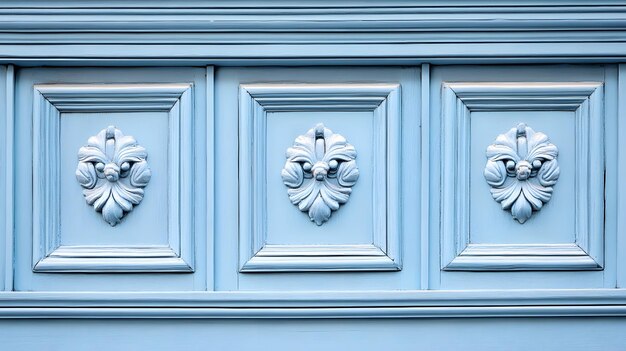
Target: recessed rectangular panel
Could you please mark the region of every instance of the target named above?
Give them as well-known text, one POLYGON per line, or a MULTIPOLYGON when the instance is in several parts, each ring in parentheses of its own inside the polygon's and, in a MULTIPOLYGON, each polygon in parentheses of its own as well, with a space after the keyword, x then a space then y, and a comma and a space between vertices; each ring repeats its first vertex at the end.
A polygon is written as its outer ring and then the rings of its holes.
POLYGON ((572 243, 576 241, 575 221, 555 220, 555 218, 576 218, 576 188, 575 184, 576 154, 576 116, 574 111, 479 111, 471 113, 470 124, 470 148, 469 177, 470 181, 469 196, 471 203, 469 207, 470 244, 545 244, 572 243), (539 211, 535 211, 531 217, 522 225, 513 218, 510 211, 502 210, 501 204, 494 201, 489 186, 485 180, 484 172, 487 159, 485 155, 488 146, 492 144, 497 136, 517 125, 520 121, 524 121, 536 131, 544 133, 549 137, 550 142, 558 147, 558 164, 561 174, 549 201, 539 211))
MULTIPOLYGON (((216 114, 221 116, 216 125, 217 155, 216 182, 221 185, 217 187, 216 228, 221 234, 216 242, 216 288, 228 290, 395 289, 410 289, 418 286, 419 274, 418 256, 407 251, 406 247, 415 248, 419 237, 410 236, 406 245, 401 244, 403 227, 418 220, 404 217, 402 212, 407 203, 418 203, 415 178, 409 175, 417 168, 419 137, 419 125, 410 122, 418 113, 419 70, 414 68, 372 67, 355 68, 345 67, 283 68, 222 68, 216 72, 216 114), (314 212, 294 195, 301 184, 325 185, 324 180, 336 184, 339 170, 352 169, 343 165, 355 161, 359 179, 345 182, 340 191, 350 195, 342 199, 328 212, 314 212), (346 157, 335 164, 323 158, 337 146, 346 157), (303 151, 307 158, 288 159, 287 154, 296 155, 295 149, 303 151), (237 239, 229 235, 234 231, 240 232, 237 239), (402 257, 410 253, 408 266, 402 257), (232 150, 238 150, 238 157, 232 158, 232 150), (239 169, 234 179, 233 168, 239 169), (302 170, 303 180, 297 176, 302 170)), ((316 191, 310 201, 326 201, 316 191)), ((311 195, 304 190, 304 198, 311 195)))
POLYGON ((603 86, 601 82, 566 83, 552 82, 507 82, 453 83, 443 82, 443 132, 444 138, 442 172, 443 189, 442 236, 444 247, 441 266, 446 270, 569 270, 602 268, 603 256, 602 239, 604 235, 602 193, 604 127, 603 86), (517 245, 548 243, 570 243, 574 241, 580 251, 573 257, 554 255, 550 264, 535 258, 551 247, 536 247, 537 253, 524 256, 503 249, 498 244, 517 245), (480 205, 484 211, 490 208, 481 196, 476 203, 470 186, 479 182, 481 168, 484 180, 489 186, 483 188, 503 210, 491 214, 482 211, 475 217, 470 210, 480 205), (499 118, 500 123, 490 123, 491 128, 505 122, 513 123, 510 127, 489 137, 489 132, 481 130, 474 119, 486 118, 499 118), (493 246, 492 255, 501 257, 486 264, 483 255, 473 255, 464 251, 476 244, 485 244, 484 240, 493 246), (531 233, 539 231, 553 238, 536 241, 508 241, 505 236, 517 233, 531 233), (566 225, 555 228, 535 222, 539 213, 551 220, 572 218, 569 233, 566 225), (555 145, 542 126, 556 135, 566 153, 566 169, 560 169, 559 146, 555 145), (499 228, 496 221, 479 228, 472 221, 485 216, 499 216, 505 221, 499 228), (476 156, 476 143, 485 145, 486 164, 482 168, 476 156), (555 204, 551 202, 555 189, 565 195, 555 204), (474 241, 472 233, 477 231, 486 233, 474 241), (558 188, 560 178, 565 178, 565 189, 558 188), (509 227, 517 228, 512 233, 506 232, 509 227), (546 215, 543 210, 556 207, 546 215), (544 121, 552 118, 557 119, 549 124, 544 121), (559 128, 558 124, 569 125, 559 128), (564 120, 564 114, 571 118, 564 120))
POLYGON ((185 177, 192 179, 189 157, 193 155, 192 125, 193 115, 191 104, 194 85, 188 84, 38 84, 34 86, 33 115, 33 154, 34 203, 33 272, 110 272, 162 271, 185 272, 193 271, 192 232, 185 230, 191 226, 191 191, 180 193, 185 177), (156 170, 167 176, 167 182, 161 182, 160 193, 166 195, 166 207, 163 213, 154 212, 150 215, 167 219, 161 228, 150 227, 156 223, 145 217, 142 225, 129 226, 124 229, 125 235, 132 236, 135 232, 152 233, 165 232, 166 241, 162 245, 152 242, 136 245, 120 243, 94 247, 88 239, 77 244, 69 244, 63 240, 64 228, 69 228, 72 222, 63 224, 60 211, 65 201, 73 201, 63 197, 61 184, 70 169, 62 156, 76 151, 63 149, 62 137, 69 137, 62 129, 65 114, 82 113, 98 114, 107 126, 88 138, 76 153, 78 162, 73 176, 81 188, 87 206, 97 212, 103 221, 94 221, 83 228, 98 227, 111 231, 125 224, 127 218, 140 205, 150 187, 153 171, 148 160, 149 153, 161 159, 156 170), (160 114, 166 114, 161 133, 167 136, 161 140, 165 147, 150 151, 132 135, 113 125, 119 118, 118 112, 125 112, 128 119, 135 112, 142 112, 154 118, 160 114))
MULTIPOLYGON (((437 242, 440 247, 437 264, 433 256, 431 271, 441 279, 429 283, 444 288, 501 288, 603 286, 605 238, 604 208, 605 184, 605 145, 608 141, 606 126, 614 117, 605 110, 605 104, 615 97, 614 87, 602 68, 589 66, 563 68, 502 66, 467 70, 462 67, 436 68, 430 90, 438 100, 430 118, 442 119, 435 137, 439 145, 435 152, 440 167, 431 178, 441 192, 430 194, 440 199, 431 203, 440 205, 435 224, 438 229, 437 242)), ((430 254, 438 251, 433 242, 430 254)))
POLYGON ((400 143, 401 89, 400 84, 251 84, 240 86, 240 202, 241 272, 291 271, 397 270, 401 267, 399 253, 400 241, 398 204, 400 143), (353 193, 360 192, 361 202, 352 204, 343 216, 337 216, 350 201, 353 193), (350 143, 349 131, 353 131, 360 150, 350 143), (338 244, 342 249, 328 251, 323 245, 338 244), (303 130, 294 135, 289 132, 296 126, 303 130), (286 118, 295 121, 282 125, 278 122, 286 118), (365 173, 365 182, 359 182, 360 173, 365 173), (294 214, 283 219, 283 212, 294 214), (292 206, 284 206, 290 204, 283 194, 287 194, 292 206), (364 254, 363 245, 371 249, 364 254), (275 181, 280 175, 282 186, 275 181), (339 236, 341 241, 328 239, 339 236), (359 163, 360 158, 365 159, 364 165, 359 163), (271 247, 272 254, 264 253, 271 247), (280 167, 280 158, 286 163, 280 167), (285 243, 281 238, 291 237, 285 243))
POLYGON ((61 204, 60 208, 61 245, 126 245, 130 246, 153 245, 168 245, 168 176, 168 159, 159 155, 166 155, 170 143, 168 133, 169 117, 167 112, 154 112, 72 113, 62 113, 60 117, 60 158, 61 204), (134 137, 149 153, 147 160, 152 174, 141 203, 123 218, 123 223, 114 227, 103 225, 102 214, 94 210, 93 206, 87 206, 83 196, 83 189, 76 180, 77 156, 78 150, 87 143, 88 138, 95 135, 110 124, 134 137))
POLYGON ((31 224, 20 223, 16 254, 16 288, 32 290, 198 290, 205 286, 205 266, 197 268, 195 254, 203 255, 205 235, 195 236, 204 227, 195 220, 205 209, 202 195, 204 171, 195 164, 205 158, 206 133, 204 119, 204 100, 194 99, 205 94, 206 81, 204 69, 27 69, 20 71, 18 84, 20 116, 26 116, 17 122, 16 130, 23 156, 17 164, 21 199, 15 203, 21 221, 29 219, 31 224), (121 278, 118 273, 133 273, 133 279, 121 278))

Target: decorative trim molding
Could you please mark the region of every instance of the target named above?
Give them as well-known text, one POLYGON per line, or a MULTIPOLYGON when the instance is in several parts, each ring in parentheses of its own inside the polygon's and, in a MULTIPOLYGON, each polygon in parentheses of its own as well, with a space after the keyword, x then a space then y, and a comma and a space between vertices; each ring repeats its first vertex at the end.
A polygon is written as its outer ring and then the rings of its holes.
POLYGON ((284 183, 288 188, 288 194, 291 201, 303 212, 307 212, 311 221, 320 226, 330 219, 332 211, 338 210, 341 205, 347 202, 352 191, 352 187, 358 179, 359 171, 356 165, 356 149, 348 143, 344 137, 333 132, 320 123, 316 127, 309 130, 305 135, 301 135, 296 138, 293 146, 288 149, 286 153, 287 160, 281 174, 284 183))
POLYGON ((10 291, 13 290, 14 278, 14 237, 15 233, 14 226, 14 200, 15 196, 14 181, 14 176, 15 148, 14 144, 15 104, 15 68, 11 65, 0 66, 0 90, 2 93, 0 100, 4 104, 4 108, 0 110, 0 124, 4 127, 2 133, 4 138, 0 145, 0 158, 2 166, 2 170, 0 173, 0 196, 4 201, 0 203, 0 223, 3 223, 3 233, 0 237, 0 251, 4 256, 0 265, 0 290, 10 291))
POLYGON ((193 272, 193 181, 193 117, 193 87, 190 83, 178 84, 43 84, 34 86, 33 137, 33 272, 193 272), (151 247, 130 247, 120 246, 95 248, 91 246, 61 246, 60 207, 60 165, 60 125, 63 112, 80 112, 87 113, 99 113, 143 111, 156 111, 169 113, 168 198, 168 245, 151 247))
POLYGON ((604 260, 604 130, 603 83, 598 82, 492 83, 443 83, 442 160, 442 188, 441 229, 442 250, 441 265, 443 270, 491 271, 496 270, 593 270, 602 269, 604 260), (469 227, 469 144, 470 140, 469 129, 471 113, 475 111, 550 110, 575 112, 576 120, 576 193, 575 243, 571 245, 477 245, 471 243, 469 227))
POLYGON ((286 1, 268 1, 251 8, 227 2, 213 2, 210 7, 205 3, 188 0, 176 7, 152 3, 134 1, 131 9, 127 3, 110 2, 106 14, 92 4, 69 1, 57 1, 51 6, 23 1, 5 1, 0 6, 0 43, 11 44, 33 42, 44 44, 132 44, 148 42, 158 44, 291 44, 298 43, 311 45, 360 43, 371 44, 454 43, 533 42, 584 42, 588 41, 623 42, 625 26, 624 21, 625 5, 618 1, 608 1, 592 6, 588 3, 569 1, 567 5, 556 1, 540 1, 512 7, 509 1, 424 2, 398 1, 387 3, 383 12, 378 3, 337 1, 333 2, 303 1, 296 6, 286 1))
POLYGON ((274 0, 243 6, 241 2, 212 1, 209 7, 206 2, 187 0, 177 3, 175 8, 167 3, 110 1, 106 13, 92 3, 67 0, 55 1, 53 5, 39 1, 8 0, 0 2, 0 63, 35 65, 57 64, 61 61, 83 66, 108 65, 303 65, 324 64, 355 65, 396 64, 413 65, 426 62, 440 64, 463 63, 556 63, 623 62, 626 57, 626 6, 618 0, 597 2, 542 0, 521 4, 508 1, 434 1, 418 2, 406 0, 386 2, 384 7, 373 1, 302 1, 295 5, 291 2, 274 0), (179 50, 170 50, 174 44, 179 50))
POLYGON ((556 183, 560 174, 557 158, 558 150, 556 146, 550 143, 548 137, 540 132, 536 132, 525 124, 521 123, 516 127, 497 137, 494 143, 487 148, 487 162, 484 172, 485 179, 491 187, 491 193, 495 201, 501 204, 503 210, 510 211, 514 219, 523 224, 530 218, 534 211, 538 211, 551 199, 553 187, 556 183))
POLYGON ((103 218, 109 225, 114 226, 120 223, 125 215, 133 210, 133 207, 139 204, 143 198, 144 192, 143 188, 146 187, 151 177, 151 172, 147 162, 147 151, 137 143, 134 137, 125 135, 112 125, 101 131, 95 136, 89 138, 87 145, 80 148, 78 155, 79 162, 76 171, 76 179, 83 188, 83 194, 88 204, 102 214, 103 218))
POLYGON ((240 86, 240 129, 239 166, 240 272, 326 271, 381 270, 397 270, 401 269, 400 250, 400 211, 399 207, 400 159, 400 123, 401 119, 400 88, 399 84, 246 84, 240 86), (372 218, 374 231, 371 245, 304 246, 280 245, 267 245, 266 211, 267 207, 265 203, 266 185, 265 153, 267 113, 279 111, 368 111, 374 113, 374 173, 374 204, 372 218))
POLYGON ((0 292, 0 318, 138 318, 142 319, 161 318, 231 318, 236 319, 255 318, 470 318, 509 317, 537 317, 626 316, 626 291, 622 289, 595 289, 591 290, 529 290, 455 291, 420 291, 302 292, 176 292, 172 293, 162 292, 115 293, 99 292, 90 293, 78 292, 0 292))
POLYGON ((497 318, 562 317, 626 317, 626 305, 614 305, 610 306, 594 305, 590 306, 578 305, 565 305, 563 306, 492 306, 416 307, 353 307, 345 308, 341 307, 325 308, 282 308, 278 307, 260 308, 249 307, 233 308, 209 307, 184 307, 180 308, 167 306, 159 307, 102 307, 98 308, 88 307, 66 307, 0 308, 0 319, 336 319, 445 318, 497 318))

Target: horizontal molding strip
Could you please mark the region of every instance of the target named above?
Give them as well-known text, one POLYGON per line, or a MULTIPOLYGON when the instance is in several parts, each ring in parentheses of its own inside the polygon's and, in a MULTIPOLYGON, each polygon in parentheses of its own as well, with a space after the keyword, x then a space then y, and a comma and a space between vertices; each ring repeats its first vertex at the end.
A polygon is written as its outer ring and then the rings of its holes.
POLYGON ((0 318, 409 318, 462 317, 553 317, 576 316, 626 316, 626 289, 601 289, 597 290, 477 291, 438 291, 299 293, 269 292, 251 292, 135 293, 88 293, 10 292, 0 293, 0 318))
POLYGON ((355 44, 335 45, 313 45, 300 43, 279 45, 177 45, 174 51, 171 45, 155 45, 146 41, 139 45, 52 45, 32 44, 32 40, 18 44, 4 45, 0 43, 0 63, 12 63, 25 65, 38 64, 50 64, 70 66, 111 64, 118 65, 203 65, 207 64, 260 66, 267 65, 332 65, 417 64, 421 62, 427 62, 435 64, 456 63, 473 64, 500 63, 545 63, 620 62, 626 59, 626 43, 601 43, 597 42, 573 43, 562 42, 558 46, 551 43, 536 43, 532 45, 534 50, 528 51, 529 43, 456 43, 444 44, 440 43, 359 45, 355 44))
POLYGON ((559 43, 622 43, 626 42, 626 7, 622 1, 607 1, 595 4, 573 1, 566 5, 558 1, 528 1, 522 2, 500 1, 491 3, 479 1, 457 2, 453 1, 429 2, 419 5, 409 1, 396 1, 384 6, 372 1, 356 2, 344 1, 331 2, 305 1, 297 3, 283 1, 247 2, 211 2, 211 6, 192 0, 177 2, 178 9, 165 2, 108 2, 106 10, 79 1, 55 1, 54 6, 38 1, 5 1, 0 4, 0 44, 237 44, 349 44, 452 43, 526 43, 530 42, 559 43))
POLYGON ((364 318, 368 319, 379 318, 473 318, 500 317, 504 318, 521 317, 617 317, 626 316, 626 306, 530 306, 524 307, 504 306, 490 307, 403 307, 335 308, 291 308, 287 309, 273 308, 169 308, 41 308, 0 308, 0 319, 56 319, 210 319, 312 319, 345 318, 353 319, 364 318))
POLYGON ((626 305, 626 289, 512 289, 510 290, 451 290, 357 291, 230 291, 202 292, 198 291, 178 292, 23 292, 0 292, 0 309, 9 307, 22 308, 45 307, 154 307, 200 308, 204 307, 239 308, 274 308, 351 307, 443 307, 476 306, 567 306, 590 305, 626 305))
MULTIPOLYGON (((276 10, 281 9, 291 9, 295 10, 304 9, 318 9, 325 11, 332 9, 360 9, 366 7, 370 8, 383 9, 390 7, 405 7, 419 8, 449 5, 461 8, 479 6, 493 7, 497 6, 518 8, 522 9, 528 6, 546 6, 562 4, 563 2, 552 0, 525 0, 523 7, 520 1, 510 0, 449 0, 445 2, 434 0, 427 0, 421 1, 417 4, 411 0, 390 0, 383 4, 375 0, 352 0, 346 1, 324 0, 295 2, 287 0, 269 0, 264 3, 264 8, 276 10)), ((260 7, 258 1, 252 0, 219 0, 211 1, 211 6, 207 6, 206 0, 188 0, 182 3, 174 4, 165 0, 135 0, 131 2, 124 0, 112 0, 106 3, 111 7, 134 9, 148 9, 157 7, 179 9, 231 9, 236 8, 245 12, 260 7)), ((38 9, 45 8, 54 8, 49 6, 50 2, 46 0, 6 0, 0 3, 0 8, 38 9)), ((94 9, 102 8, 102 3, 80 0, 65 0, 61 2, 74 9, 94 9)), ((601 0, 593 3, 598 6, 609 6, 623 4, 621 0, 601 0)), ((589 0, 569 0, 566 6, 589 6, 589 0)))
POLYGON ((626 5, 621 1, 605 1, 591 4, 580 1, 569 1, 566 5, 557 0, 497 1, 429 1, 416 5, 414 1, 394 1, 385 5, 372 1, 313 1, 293 2, 270 0, 261 3, 252 1, 212 2, 210 8, 204 2, 193 0, 177 2, 175 7, 163 1, 108 2, 106 9, 81 1, 59 0, 52 7, 49 2, 8 0, 0 3, 0 63, 31 65, 51 64, 72 65, 120 65, 125 64, 158 65, 274 65, 348 64, 353 65, 447 63, 541 63, 616 62, 626 59, 626 5))
POLYGON ((10 32, 27 32, 58 31, 77 32, 82 30, 119 32, 123 30, 132 31, 222 31, 238 32, 249 31, 271 31, 306 32, 313 29, 329 32, 350 29, 371 32, 381 30, 410 31, 427 31, 435 29, 456 30, 472 29, 477 30, 488 28, 493 30, 526 29, 547 29, 572 31, 582 28, 624 29, 626 10, 623 2, 615 2, 611 5, 565 5, 557 1, 544 1, 541 5, 526 1, 526 7, 518 1, 517 6, 505 6, 494 4, 489 6, 468 2, 462 7, 450 1, 416 7, 414 1, 382 7, 364 2, 360 7, 350 6, 350 2, 338 1, 333 6, 313 7, 320 2, 304 1, 296 8, 293 3, 286 4, 273 1, 257 2, 251 7, 231 7, 221 6, 199 7, 189 0, 180 3, 180 8, 163 7, 163 3, 146 7, 126 8, 114 3, 107 3, 107 9, 77 7, 70 1, 55 1, 55 6, 24 7, 24 2, 12 3, 6 0, 0 7, 0 30, 10 32))

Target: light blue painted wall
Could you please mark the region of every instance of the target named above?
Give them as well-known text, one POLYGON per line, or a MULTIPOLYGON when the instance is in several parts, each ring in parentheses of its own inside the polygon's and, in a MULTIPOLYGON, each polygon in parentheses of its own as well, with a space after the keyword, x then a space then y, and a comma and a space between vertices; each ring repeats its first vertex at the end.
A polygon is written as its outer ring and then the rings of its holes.
MULTIPOLYGON (((0 349, 40 350, 125 349, 327 349, 623 350, 625 345, 626 289, 624 210, 625 112, 626 5, 617 0, 563 2, 546 0, 445 2, 397 0, 386 3, 318 0, 295 4, 282 0, 250 1, 112 1, 106 5, 84 0, 58 0, 52 5, 38 0, 6 1, 0 3, 0 222, 0 349), (192 84, 188 104, 180 112, 191 125, 173 138, 190 145, 179 155, 183 168, 172 167, 171 112, 135 111, 60 113, 58 170, 58 186, 59 201, 37 201, 35 186, 57 184, 33 178, 39 154, 45 155, 49 149, 33 150, 40 135, 32 116, 53 115, 34 111, 37 100, 33 84, 110 84, 188 84, 192 84), (295 138, 321 122, 356 146, 360 177, 348 202, 319 228, 289 202, 280 174, 287 150, 295 138), (546 134, 559 149, 560 177, 550 202, 521 226, 493 200, 483 176, 486 146, 520 121, 546 134), (77 148, 110 123, 136 138, 148 151, 152 177, 142 203, 113 229, 86 204, 74 176, 77 148), (135 273, 115 271, 110 262, 78 257, 69 259, 75 267, 91 267, 91 272, 33 272, 33 264, 44 249, 37 246, 38 215, 42 209, 60 214, 59 238, 62 245, 131 246, 172 245, 186 266, 176 272, 162 272, 172 264, 165 257, 135 273), (348 111, 338 103, 311 100, 330 109, 296 108, 275 112, 246 111, 246 88, 262 91, 288 84, 296 91, 299 85, 313 85, 314 96, 345 86, 396 86, 380 106, 348 111), (450 85, 477 82, 526 86, 550 82, 538 99, 549 100, 579 93, 575 85, 596 84, 582 113, 551 108, 520 110, 502 108, 514 100, 502 85, 490 92, 478 84, 474 92, 483 97, 506 96, 489 111, 469 111, 466 125, 455 120, 468 102, 450 93, 450 85), (467 244, 495 245, 542 244, 579 245, 578 257, 547 255, 544 247, 527 256, 503 254, 490 269, 482 255, 452 266, 467 244), (314 259, 288 273, 278 272, 303 257, 268 258, 262 272, 242 267, 263 254, 257 239, 272 245, 308 245, 302 252, 314 259), (376 257, 364 255, 341 262, 349 248, 321 258, 314 245, 379 245, 385 265, 375 267, 376 257), (380 115, 400 122, 397 135, 392 122, 381 135, 380 115), (246 123, 257 114, 267 120, 248 131, 246 123), (577 115, 590 119, 585 128, 575 126, 577 115), (381 218, 392 224, 384 231, 374 225, 381 218), (380 188, 391 196, 387 202, 375 197, 380 188), (172 207, 177 194, 190 201, 172 207), (259 206, 246 213, 249 205, 259 199, 259 206), (388 141, 375 141, 387 132, 388 141), (460 130, 468 139, 455 138, 460 130), (261 139, 246 138, 249 131, 261 139), (179 225, 181 236, 171 233, 179 225)), ((303 95, 273 93, 284 106, 303 95)), ((359 89, 346 95, 361 102, 372 98, 359 89)))

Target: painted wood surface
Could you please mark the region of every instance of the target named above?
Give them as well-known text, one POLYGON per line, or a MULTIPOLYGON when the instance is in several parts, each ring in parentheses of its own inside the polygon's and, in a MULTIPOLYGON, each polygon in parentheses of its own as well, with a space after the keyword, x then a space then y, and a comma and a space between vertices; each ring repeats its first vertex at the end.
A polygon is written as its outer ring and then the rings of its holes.
POLYGON ((244 350, 257 348, 261 345, 269 345, 276 350, 342 350, 349 348, 372 350, 393 346, 397 348, 410 350, 419 347, 442 350, 476 349, 481 350, 526 350, 530 348, 546 350, 621 350, 626 340, 622 332, 626 326, 623 319, 581 318, 521 318, 469 319, 461 320, 446 318, 429 320, 299 320, 246 321, 238 320, 181 320, 177 321, 156 319, 147 321, 119 320, 16 320, 2 322, 0 334, 5 341, 8 335, 12 344, 22 349, 74 349, 109 350, 113 343, 120 350, 133 350, 145 348, 151 350, 169 350, 173 348, 182 348, 188 350, 206 350, 208 342, 216 347, 244 350), (457 337, 448 336, 451 327, 457 337), (486 337, 485 331, 499 331, 486 337), (598 340, 603 340, 602 346, 598 346, 598 340))
POLYGON ((0 3, 0 349, 329 349, 623 350, 626 307, 625 191, 626 7, 622 1, 4 1, 0 3), (105 219, 85 201, 84 188, 93 189, 91 176, 112 183, 130 172, 135 163, 148 164, 151 179, 110 199, 123 210, 107 208, 105 219), (558 160, 558 180, 544 177, 542 187, 497 189, 503 180, 524 183, 558 160), (79 148, 98 144, 111 165, 80 166, 79 148))

